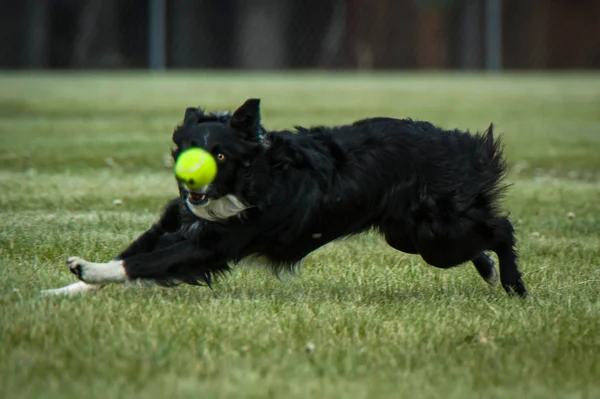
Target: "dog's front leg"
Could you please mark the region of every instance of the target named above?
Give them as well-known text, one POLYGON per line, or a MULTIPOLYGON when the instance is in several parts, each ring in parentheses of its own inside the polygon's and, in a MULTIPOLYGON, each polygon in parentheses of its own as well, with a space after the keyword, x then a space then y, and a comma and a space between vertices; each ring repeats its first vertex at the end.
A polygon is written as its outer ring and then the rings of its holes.
MULTIPOLYGON (((124 259, 134 256, 137 254, 151 252, 158 247, 166 246, 184 239, 180 234, 174 233, 166 233, 159 224, 154 224, 152 227, 141 235, 135 240, 123 251, 109 262, 103 263, 88 262, 78 257, 71 257, 67 259, 67 265, 76 264, 91 264, 91 269, 98 270, 102 270, 108 273, 117 264, 124 259)), ((74 295, 85 294, 93 292, 103 288, 104 284, 97 283, 94 278, 90 278, 87 282, 80 281, 60 288, 43 290, 41 291, 42 295, 74 295)), ((135 282, 135 286, 146 285, 144 286, 152 285, 153 281, 143 281, 139 280, 135 282)))
MULTIPOLYGON (((67 265, 76 264, 89 264, 91 269, 108 273, 115 268, 115 266, 124 259, 135 255, 135 254, 153 251, 158 246, 164 246, 184 239, 181 235, 176 233, 172 234, 166 233, 158 224, 154 224, 152 227, 141 235, 114 259, 106 263, 99 263, 89 262, 77 257, 71 257, 67 259, 67 265)), ((105 284, 96 282, 97 278, 90 278, 87 282, 79 281, 60 288, 42 290, 41 294, 47 296, 74 295, 87 294, 103 288, 105 284)), ((153 281, 147 281, 137 280, 134 285, 136 286, 145 285, 143 286, 153 285, 153 281)), ((122 282, 128 283, 127 279, 122 282)))
POLYGON ((76 282, 60 288, 43 290, 41 291, 42 295, 54 296, 63 295, 76 295, 89 293, 100 289, 105 286, 103 285, 88 284, 82 281, 78 281, 76 282))
POLYGON ((153 251, 158 246, 164 246, 160 241, 182 241, 176 237, 182 224, 181 217, 181 208, 182 206, 181 199, 177 198, 170 201, 164 209, 158 221, 152 225, 149 229, 136 238, 132 243, 115 258, 118 260, 125 259, 136 254, 153 251))
POLYGON ((206 248, 202 248, 189 239, 167 247, 150 252, 136 254, 121 260, 115 260, 105 263, 97 263, 86 261, 77 257, 72 257, 67 260, 68 267, 80 280, 88 284, 131 283, 141 280, 180 281, 189 281, 197 278, 202 279, 206 276, 216 271, 222 271, 227 262, 226 257, 206 248))
MULTIPOLYGON (((166 205, 158 221, 152 225, 149 229, 136 238, 129 246, 111 261, 107 263, 96 263, 97 267, 105 265, 110 269, 114 262, 124 259, 139 253, 150 252, 154 250, 159 246, 166 246, 178 241, 182 241, 184 237, 180 237, 177 232, 181 226, 182 222, 182 216, 181 212, 182 204, 180 198, 175 198, 166 205)), ((82 281, 79 281, 60 288, 43 290, 40 292, 44 295, 74 295, 90 293, 100 289, 105 285, 99 284, 88 284, 82 281)), ((77 259, 81 263, 86 262, 79 258, 68 258, 67 264, 74 262, 77 259)), ((135 285, 149 285, 150 281, 143 282, 139 279, 135 285)))

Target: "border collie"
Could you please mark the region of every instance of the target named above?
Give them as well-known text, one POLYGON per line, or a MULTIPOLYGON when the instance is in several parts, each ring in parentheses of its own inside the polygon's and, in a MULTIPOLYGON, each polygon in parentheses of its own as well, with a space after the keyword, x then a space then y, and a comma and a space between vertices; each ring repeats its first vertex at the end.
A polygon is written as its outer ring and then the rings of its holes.
POLYGON ((499 280, 506 292, 525 297, 527 292, 518 268, 513 226, 498 205, 505 187, 506 165, 499 140, 493 137, 493 124, 483 134, 441 129, 427 122, 380 117, 360 120, 348 125, 333 127, 296 127, 292 130, 268 131, 261 124, 259 99, 249 99, 233 113, 207 113, 197 108, 186 108, 183 122, 175 128, 172 139, 175 145, 172 154, 175 160, 184 149, 198 146, 213 154, 218 164, 218 173, 211 184, 193 192, 178 181, 180 196, 170 201, 155 224, 129 245, 123 252, 107 263, 93 263, 77 257, 67 258, 68 269, 81 281, 46 293, 69 294, 91 291, 110 283, 153 283, 170 286, 182 283, 211 286, 214 278, 228 271, 230 267, 245 258, 259 256, 274 273, 292 271, 309 253, 334 240, 375 229, 380 232, 391 247, 408 254, 418 254, 430 265, 444 269, 471 262, 484 280, 493 287, 499 280), (495 252, 499 260, 499 272, 486 250, 495 252))

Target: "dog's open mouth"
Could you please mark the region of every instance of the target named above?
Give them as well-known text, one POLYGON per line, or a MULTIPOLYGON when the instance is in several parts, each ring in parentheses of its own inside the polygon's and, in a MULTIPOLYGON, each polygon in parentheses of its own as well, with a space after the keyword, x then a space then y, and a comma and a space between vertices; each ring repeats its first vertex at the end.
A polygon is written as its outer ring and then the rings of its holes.
POLYGON ((187 196, 187 200, 191 205, 196 206, 201 206, 208 205, 209 201, 218 199, 220 197, 216 191, 210 187, 206 188, 206 187, 201 190, 193 191, 188 191, 187 196))
POLYGON ((192 205, 199 206, 206 205, 204 204, 208 203, 209 199, 208 195, 204 193, 190 192, 188 195, 188 200, 192 205))

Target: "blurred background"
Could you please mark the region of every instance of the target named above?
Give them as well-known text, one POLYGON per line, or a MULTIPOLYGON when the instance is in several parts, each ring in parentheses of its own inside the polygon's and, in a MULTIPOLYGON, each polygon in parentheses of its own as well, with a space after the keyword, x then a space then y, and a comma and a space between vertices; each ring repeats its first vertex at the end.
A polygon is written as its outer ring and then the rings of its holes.
POLYGON ((4 0, 0 6, 0 68, 7 69, 163 69, 167 68, 264 69, 463 69, 467 70, 589 69, 600 68, 600 0, 4 0))

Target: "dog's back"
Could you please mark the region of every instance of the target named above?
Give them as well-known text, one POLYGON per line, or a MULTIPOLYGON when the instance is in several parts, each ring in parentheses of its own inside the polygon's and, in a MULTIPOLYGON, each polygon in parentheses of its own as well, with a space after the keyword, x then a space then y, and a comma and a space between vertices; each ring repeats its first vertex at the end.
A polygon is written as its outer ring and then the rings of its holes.
MULTIPOLYGON (((481 202, 491 206, 498 203, 498 195, 502 190, 501 182, 505 174, 505 164, 499 141, 494 141, 492 125, 484 134, 472 134, 455 130, 443 130, 427 122, 386 118, 363 119, 351 125, 330 128, 318 127, 308 129, 298 128, 297 132, 275 132, 268 135, 272 146, 267 151, 269 163, 293 168, 284 172, 287 186, 295 188, 286 192, 287 198, 279 198, 283 202, 294 200, 303 201, 306 209, 316 200, 319 206, 330 206, 338 211, 346 205, 353 208, 362 208, 379 212, 382 218, 389 217, 389 213, 401 212, 404 219, 413 217, 407 211, 412 208, 414 212, 423 212, 425 207, 433 218, 464 212, 481 202), (390 201, 397 205, 397 209, 384 209, 391 206, 390 201)), ((419 219, 427 216, 419 214, 419 219)))

